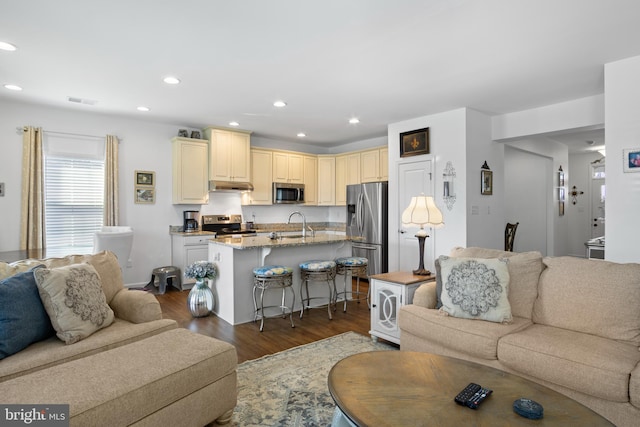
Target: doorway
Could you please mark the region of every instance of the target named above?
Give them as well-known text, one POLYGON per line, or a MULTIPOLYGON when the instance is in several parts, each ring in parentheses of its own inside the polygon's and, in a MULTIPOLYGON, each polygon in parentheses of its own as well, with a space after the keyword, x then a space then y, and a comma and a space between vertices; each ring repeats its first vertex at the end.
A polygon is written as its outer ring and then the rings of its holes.
MULTIPOLYGON (((409 204, 412 197, 417 196, 423 193, 426 195, 433 195, 432 168, 432 161, 426 160, 424 161, 401 163, 398 167, 399 181, 398 210, 398 225, 397 229, 399 234, 398 242, 399 268, 400 271, 411 271, 416 269, 419 264, 419 249, 418 241, 414 234, 420 229, 414 227, 410 228, 403 226, 401 220, 403 211, 409 204)), ((424 260, 426 269, 434 272, 434 263, 433 259, 435 246, 433 233, 431 229, 427 230, 430 237, 425 240, 425 255, 424 260)))

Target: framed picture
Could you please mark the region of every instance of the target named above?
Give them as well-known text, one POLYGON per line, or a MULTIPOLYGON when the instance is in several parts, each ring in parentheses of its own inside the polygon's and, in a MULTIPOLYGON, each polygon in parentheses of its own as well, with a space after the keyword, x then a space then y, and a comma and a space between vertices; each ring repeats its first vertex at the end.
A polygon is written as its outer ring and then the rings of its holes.
POLYGON ((492 195, 492 189, 493 185, 492 180, 492 171, 490 170, 481 170, 481 194, 484 195, 492 195))
POLYGON ((151 171, 135 171, 135 186, 144 186, 151 187, 155 186, 155 172, 151 171))
POLYGON ((631 149, 623 149, 623 168, 624 172, 640 172, 640 148, 635 148, 631 149))
POLYGON ((430 154, 429 127, 417 130, 400 133, 400 157, 406 157, 425 154, 430 154))
POLYGON ((155 189, 151 188, 143 187, 135 187, 135 203, 140 204, 155 204, 155 189))

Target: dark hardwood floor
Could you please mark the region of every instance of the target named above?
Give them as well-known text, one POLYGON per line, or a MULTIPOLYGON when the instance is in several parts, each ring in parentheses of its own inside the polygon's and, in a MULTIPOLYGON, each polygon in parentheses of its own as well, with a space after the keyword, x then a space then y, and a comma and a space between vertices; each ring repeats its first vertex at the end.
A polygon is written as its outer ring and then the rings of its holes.
MULTIPOLYGON (((188 291, 181 291, 169 286, 166 293, 157 297, 161 305, 164 317, 176 320, 180 326, 202 334, 220 339, 232 344, 236 347, 239 363, 315 341, 350 331, 357 332, 367 336, 370 329, 370 312, 365 301, 358 303, 354 301, 348 302, 347 312, 342 312, 342 303, 338 304, 337 310, 333 314, 333 320, 329 320, 326 308, 317 308, 306 311, 303 319, 299 319, 299 312, 295 312, 293 317, 295 328, 291 328, 289 318, 266 318, 263 332, 259 331, 259 322, 251 322, 234 326, 214 315, 203 318, 193 318, 189 312, 186 302, 188 291)), ((365 293, 367 284, 365 281, 364 286, 365 293)))

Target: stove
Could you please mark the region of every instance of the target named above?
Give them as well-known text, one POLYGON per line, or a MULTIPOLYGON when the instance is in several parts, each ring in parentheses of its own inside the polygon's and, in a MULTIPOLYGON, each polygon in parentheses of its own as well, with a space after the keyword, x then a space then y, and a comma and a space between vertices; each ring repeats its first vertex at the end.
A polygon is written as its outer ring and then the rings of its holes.
POLYGON ((226 215, 224 214, 219 214, 215 215, 202 215, 202 231, 216 232, 216 236, 237 235, 244 236, 242 235, 251 236, 256 234, 256 230, 250 230, 242 229, 241 224, 242 220, 242 216, 237 214, 226 215))

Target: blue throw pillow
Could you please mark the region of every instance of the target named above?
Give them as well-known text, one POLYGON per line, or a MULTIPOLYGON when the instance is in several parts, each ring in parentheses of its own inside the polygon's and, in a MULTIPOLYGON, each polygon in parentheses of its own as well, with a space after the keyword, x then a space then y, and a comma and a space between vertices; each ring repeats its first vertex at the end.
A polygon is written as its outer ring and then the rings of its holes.
POLYGON ((4 279, 0 281, 0 360, 16 353, 33 343, 48 338, 55 333, 48 315, 41 301, 34 276, 33 269, 4 279))

